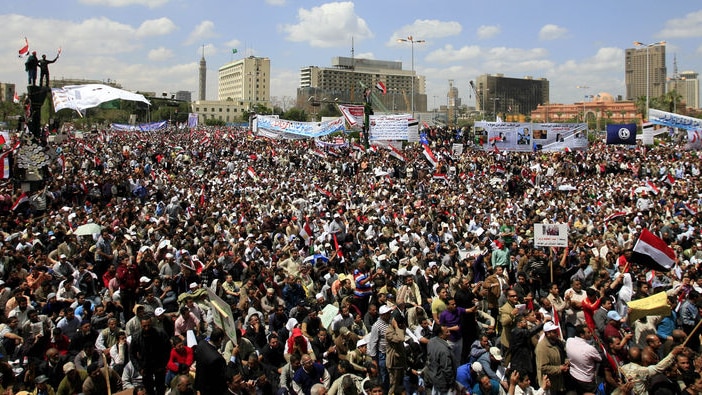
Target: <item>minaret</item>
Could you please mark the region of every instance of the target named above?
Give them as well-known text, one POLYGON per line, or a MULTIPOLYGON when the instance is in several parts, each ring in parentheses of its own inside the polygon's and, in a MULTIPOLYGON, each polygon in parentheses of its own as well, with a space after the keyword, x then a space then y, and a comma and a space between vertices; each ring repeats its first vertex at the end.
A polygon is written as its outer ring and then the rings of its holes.
POLYGON ((206 100, 206 61, 204 57, 204 46, 203 44, 202 57, 199 64, 199 91, 198 100, 202 101, 206 100))

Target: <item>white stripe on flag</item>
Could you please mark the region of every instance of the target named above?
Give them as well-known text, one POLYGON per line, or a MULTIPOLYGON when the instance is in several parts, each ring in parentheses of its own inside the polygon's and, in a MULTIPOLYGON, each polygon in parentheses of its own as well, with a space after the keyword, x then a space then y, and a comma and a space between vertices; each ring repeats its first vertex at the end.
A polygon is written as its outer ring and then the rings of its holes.
POLYGON ((668 269, 672 268, 674 266, 676 257, 674 250, 667 245, 664 241, 653 234, 647 229, 643 229, 639 238, 633 250, 636 252, 649 256, 660 265, 668 269))

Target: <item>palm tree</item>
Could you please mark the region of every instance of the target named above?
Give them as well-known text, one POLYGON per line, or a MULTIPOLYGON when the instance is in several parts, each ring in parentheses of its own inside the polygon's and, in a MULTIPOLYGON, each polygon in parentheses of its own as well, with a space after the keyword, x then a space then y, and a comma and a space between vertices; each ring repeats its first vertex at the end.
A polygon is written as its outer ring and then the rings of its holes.
POLYGON ((682 97, 676 90, 672 90, 667 92, 656 101, 660 104, 662 110, 670 112, 676 112, 678 105, 682 101, 682 97))

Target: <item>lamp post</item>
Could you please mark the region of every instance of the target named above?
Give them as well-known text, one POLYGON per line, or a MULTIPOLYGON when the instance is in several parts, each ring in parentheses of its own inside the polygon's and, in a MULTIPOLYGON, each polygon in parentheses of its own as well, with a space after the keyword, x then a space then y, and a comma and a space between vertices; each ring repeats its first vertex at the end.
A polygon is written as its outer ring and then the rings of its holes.
POLYGON ((496 108, 497 102, 501 99, 498 97, 494 97, 490 99, 493 101, 493 110, 495 117, 495 122, 497 122, 497 115, 496 108))
POLYGON ((426 41, 424 40, 415 39, 413 36, 409 36, 406 38, 400 38, 396 40, 399 42, 409 42, 411 45, 411 69, 412 73, 411 78, 411 108, 413 119, 414 117, 414 95, 415 97, 414 86, 415 73, 414 66, 414 43, 423 43, 426 41))
POLYGON ((644 119, 648 119, 649 105, 649 93, 650 85, 649 81, 650 77, 650 70, 649 72, 650 65, 649 48, 652 47, 666 44, 666 41, 661 41, 648 44, 644 44, 640 42, 636 41, 633 44, 637 47, 645 47, 646 53, 646 99, 644 119))
MULTIPOLYGON (((586 96, 587 98, 587 92, 583 97, 583 114, 582 121, 585 122, 586 107, 585 100, 586 96)), ((579 85, 575 88, 587 90, 591 88, 589 86, 579 85)))

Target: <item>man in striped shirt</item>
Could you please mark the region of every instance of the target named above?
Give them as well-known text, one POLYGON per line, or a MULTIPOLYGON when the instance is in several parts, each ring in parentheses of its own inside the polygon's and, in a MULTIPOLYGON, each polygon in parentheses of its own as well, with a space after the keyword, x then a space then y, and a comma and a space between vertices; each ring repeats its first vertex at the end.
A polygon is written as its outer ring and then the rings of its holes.
POLYGON ((388 327, 390 325, 392 309, 386 305, 382 305, 379 310, 380 317, 372 326, 368 343, 368 354, 374 361, 378 367, 381 380, 385 388, 389 388, 389 377, 386 365, 386 360, 387 342, 385 334, 388 327))

